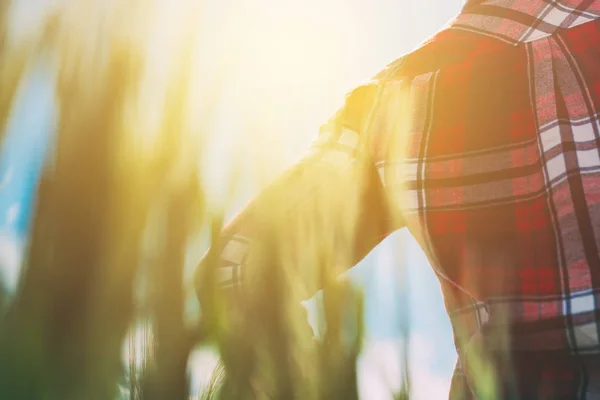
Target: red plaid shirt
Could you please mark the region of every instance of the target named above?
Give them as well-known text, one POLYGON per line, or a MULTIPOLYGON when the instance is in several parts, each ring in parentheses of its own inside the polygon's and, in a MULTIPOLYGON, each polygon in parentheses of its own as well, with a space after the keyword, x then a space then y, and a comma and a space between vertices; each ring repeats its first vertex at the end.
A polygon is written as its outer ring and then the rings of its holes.
MULTIPOLYGON (((319 206, 319 189, 312 186, 310 176, 319 176, 319 183, 332 167, 345 172, 357 165, 367 165, 378 172, 357 218, 366 228, 357 230, 355 262, 397 227, 387 222, 397 211, 426 253, 440 281, 453 327, 459 358, 450 398, 600 399, 600 0, 469 0, 458 17, 420 48, 392 63, 369 82, 350 93, 343 108, 322 128, 313 154, 273 185, 291 194, 279 204, 293 215, 309 218, 306 203, 298 200, 310 192, 310 203, 319 206), (373 200, 379 192, 390 201, 373 200)), ((256 211, 269 195, 267 189, 224 230, 220 268, 225 283, 238 282, 251 241, 255 241, 262 222, 256 211)))

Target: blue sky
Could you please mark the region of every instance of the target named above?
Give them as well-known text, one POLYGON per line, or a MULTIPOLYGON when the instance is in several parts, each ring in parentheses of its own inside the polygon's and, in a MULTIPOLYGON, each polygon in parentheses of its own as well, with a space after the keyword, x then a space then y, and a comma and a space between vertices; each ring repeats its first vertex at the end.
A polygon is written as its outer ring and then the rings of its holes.
POLYGON ((17 266, 20 261, 22 250, 29 228, 31 217, 31 208, 35 200, 35 190, 53 132, 54 122, 54 104, 53 77, 51 71, 39 66, 30 71, 18 93, 16 106, 8 123, 4 144, 0 150, 0 272, 3 272, 5 283, 12 287, 16 284, 17 266))
MULTIPOLYGON (((262 127, 268 140, 275 139, 282 150, 277 156, 270 153, 268 162, 278 166, 269 172, 273 177, 294 159, 302 155, 320 124, 333 110, 337 98, 395 58, 409 51, 446 23, 460 8, 462 1, 422 0, 374 0, 367 2, 356 0, 307 0, 303 2, 258 0, 251 6, 241 6, 232 0, 210 2, 205 30, 209 38, 221 38, 204 43, 216 65, 223 54, 236 53, 237 63, 230 58, 230 78, 224 89, 226 95, 214 128, 218 138, 210 162, 213 170, 227 170, 222 154, 228 143, 243 136, 243 127, 250 117, 263 118, 268 111, 269 124, 262 127), (249 105, 245 94, 263 90, 268 96, 261 103, 249 105), (278 41, 271 38, 274 31, 285 27, 289 30, 278 41), (227 31, 224 20, 243 28, 227 31), (253 23, 268 26, 262 30, 252 30, 253 23), (303 57, 303 68, 293 69, 303 57), (277 56, 281 45, 288 53, 277 56), (287 71, 283 74, 273 73, 275 69, 287 71), (234 11, 245 15, 233 17, 234 11)), ((404 317, 410 318, 411 364, 416 375, 413 387, 418 399, 436 399, 446 391, 456 356, 453 348, 450 326, 444 310, 439 285, 424 256, 408 232, 401 230, 387 239, 350 272, 350 277, 365 290, 367 341, 360 368, 361 386, 365 398, 386 399, 385 385, 394 386, 399 373, 400 325, 404 317), (408 274, 405 293, 398 284, 402 267, 408 274)), ((0 151, 0 269, 6 284, 14 287, 16 269, 27 233, 40 170, 54 131, 53 73, 40 65, 29 73, 20 90, 17 105, 9 122, 5 144, 0 151)), ((230 211, 234 211, 258 190, 259 185, 249 185, 238 193, 240 200, 230 211)), ((250 155, 246 163, 254 162, 250 155)))

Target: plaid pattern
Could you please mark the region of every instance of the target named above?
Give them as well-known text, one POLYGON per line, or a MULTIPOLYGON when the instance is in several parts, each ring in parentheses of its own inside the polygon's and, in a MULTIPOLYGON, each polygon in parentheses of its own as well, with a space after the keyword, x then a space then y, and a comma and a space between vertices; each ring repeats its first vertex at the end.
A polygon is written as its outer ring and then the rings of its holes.
POLYGON ((480 1, 468 1, 463 11, 452 25, 452 29, 459 29, 491 36, 515 45, 533 41, 552 35, 559 29, 569 28, 595 20, 600 14, 600 5, 597 1, 589 0, 531 0, 527 1, 517 0, 502 0, 480 1))
MULTIPOLYGON (((600 18, 600 0, 481 0, 467 2, 462 13, 447 27, 414 52, 393 62, 371 81, 351 92, 341 110, 323 127, 314 147, 319 160, 330 167, 346 169, 359 159, 368 158, 377 169, 382 188, 428 256, 439 277, 452 324, 459 357, 450 395, 451 399, 490 398, 489 388, 476 386, 484 374, 492 374, 497 398, 524 399, 600 399, 600 18)), ((261 221, 251 220, 252 205, 226 229, 222 262, 225 282, 236 284, 253 229, 261 221)), ((392 229, 359 232, 360 258, 392 229)), ((305 182, 288 184, 299 193, 315 189, 305 182)), ((302 208, 295 200, 291 213, 302 208)), ((293 183, 293 175, 283 179, 293 183)))

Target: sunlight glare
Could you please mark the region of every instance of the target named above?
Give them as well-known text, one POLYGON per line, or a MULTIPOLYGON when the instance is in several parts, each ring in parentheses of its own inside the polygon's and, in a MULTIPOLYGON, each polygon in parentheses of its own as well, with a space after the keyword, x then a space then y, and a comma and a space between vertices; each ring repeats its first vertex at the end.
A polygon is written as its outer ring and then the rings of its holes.
MULTIPOLYGON (((301 156, 316 136, 318 129, 341 104, 347 90, 370 75, 362 72, 348 78, 346 63, 351 62, 354 50, 348 46, 348 35, 355 36, 358 44, 361 33, 350 25, 361 16, 352 14, 356 7, 344 6, 340 0, 308 1, 298 4, 294 2, 273 0, 241 1, 204 11, 223 23, 217 26, 209 21, 207 27, 200 32, 199 51, 204 57, 196 55, 200 60, 194 70, 201 71, 204 76, 193 76, 195 97, 191 103, 201 106, 221 109, 213 114, 203 153, 208 157, 204 162, 204 183, 209 182, 207 195, 211 204, 219 204, 229 189, 219 186, 231 181, 235 164, 244 166, 243 179, 257 180, 253 192, 264 186, 301 156), (222 98, 212 99, 201 96, 219 90, 222 98), (212 86, 216 81, 222 86, 216 89, 212 86)), ((197 114, 206 115, 199 109, 197 114)))

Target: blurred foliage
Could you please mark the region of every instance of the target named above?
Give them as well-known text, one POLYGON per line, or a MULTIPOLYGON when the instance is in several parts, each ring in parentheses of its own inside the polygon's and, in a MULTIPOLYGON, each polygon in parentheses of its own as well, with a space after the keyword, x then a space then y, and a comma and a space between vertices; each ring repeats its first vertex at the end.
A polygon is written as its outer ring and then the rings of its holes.
MULTIPOLYGON (((215 275, 218 253, 210 251, 202 273, 202 317, 193 325, 183 317, 187 291, 183 271, 190 238, 199 230, 211 226, 211 249, 218 249, 222 217, 207 209, 198 170, 203 132, 193 132, 185 122, 188 118, 186 103, 193 43, 185 41, 168 77, 163 110, 156 132, 136 121, 146 116, 132 111, 142 95, 143 75, 150 61, 145 58, 139 32, 160 22, 160 16, 149 17, 139 1, 113 3, 109 10, 86 9, 92 2, 67 2, 46 17, 40 29, 17 43, 8 36, 7 2, 3 2, 0 53, 0 132, 4 131, 20 83, 31 65, 40 61, 40 55, 58 71, 56 89, 59 112, 56 145, 49 158, 38 188, 35 215, 20 284, 0 322, 0 398, 18 399, 188 399, 189 391, 188 359, 192 350, 199 345, 216 345, 222 361, 202 398, 243 399, 358 399, 356 363, 363 337, 363 302, 361 293, 346 281, 335 279, 330 256, 315 255, 320 286, 325 287, 323 311, 326 328, 323 339, 316 340, 293 287, 298 268, 286 265, 277 241, 279 225, 268 231, 249 268, 270 279, 258 279, 231 310, 231 301, 236 295, 218 289, 215 275), (123 342, 128 345, 127 364, 122 359, 123 342), (142 284, 144 294, 139 302, 136 290, 142 284), (131 333, 141 325, 141 334, 131 333)), ((192 37, 192 12, 181 37, 192 37)))

